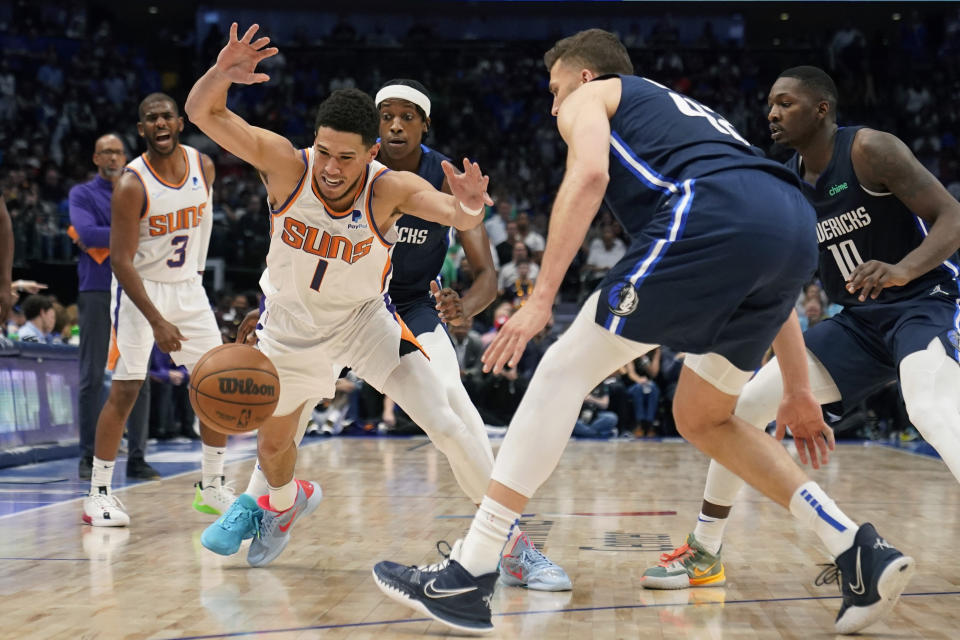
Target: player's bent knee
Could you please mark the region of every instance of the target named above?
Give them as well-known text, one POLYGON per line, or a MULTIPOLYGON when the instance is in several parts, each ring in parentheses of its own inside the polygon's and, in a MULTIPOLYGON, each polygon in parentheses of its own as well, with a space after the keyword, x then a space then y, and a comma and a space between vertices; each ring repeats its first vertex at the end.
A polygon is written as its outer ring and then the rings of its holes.
POLYGON ((949 437, 950 423, 946 417, 950 412, 955 411, 949 403, 938 401, 934 402, 907 403, 907 412, 911 422, 931 446, 938 450, 945 444, 945 440, 949 437))

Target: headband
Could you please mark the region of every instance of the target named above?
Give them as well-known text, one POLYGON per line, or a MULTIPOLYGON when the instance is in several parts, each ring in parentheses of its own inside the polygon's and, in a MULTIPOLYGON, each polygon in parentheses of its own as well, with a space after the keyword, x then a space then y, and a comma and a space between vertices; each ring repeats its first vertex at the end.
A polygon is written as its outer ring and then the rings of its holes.
POLYGON ((406 85, 395 84, 384 87, 377 92, 375 99, 375 103, 378 107, 386 99, 394 98, 406 100, 416 105, 422 109, 428 118, 430 115, 431 101, 426 94, 413 87, 406 85))

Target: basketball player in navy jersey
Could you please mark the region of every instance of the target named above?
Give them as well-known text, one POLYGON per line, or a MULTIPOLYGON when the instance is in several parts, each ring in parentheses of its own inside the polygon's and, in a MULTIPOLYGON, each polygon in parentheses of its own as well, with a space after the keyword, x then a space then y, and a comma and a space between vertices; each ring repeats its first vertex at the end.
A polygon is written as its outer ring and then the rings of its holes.
MULTIPOLYGON (((393 274, 388 293, 398 313, 430 355, 430 363, 443 383, 452 408, 468 427, 473 437, 486 442, 487 457, 483 462, 488 470, 493 468, 493 455, 482 418, 472 403, 461 381, 458 361, 450 339, 443 324, 462 325, 489 305, 496 297, 497 278, 485 225, 458 232, 464 252, 474 270, 474 282, 462 297, 450 288, 440 289, 437 281, 449 244, 449 227, 413 216, 402 216, 397 223, 398 239, 393 250, 393 274)), ((415 172, 445 194, 451 192, 440 165, 447 157, 421 143, 430 125, 431 101, 426 88, 414 79, 389 80, 376 94, 375 101, 380 112, 380 132, 381 144, 377 159, 391 169, 415 172)), ((537 550, 526 535, 519 533, 510 549, 505 550, 500 566, 501 580, 507 584, 548 591, 570 590, 572 586, 570 579, 562 569, 537 550)))
MULTIPOLYGON (((802 190, 817 212, 817 235, 820 251, 820 276, 829 299, 844 306, 844 310, 803 333, 813 393, 821 404, 841 401, 849 408, 888 384, 899 380, 911 422, 938 452, 956 478, 960 479, 960 416, 957 390, 960 386, 958 328, 957 249, 960 244, 960 205, 896 136, 864 127, 837 127, 837 91, 833 80, 820 68, 805 66, 785 70, 773 84, 768 97, 771 138, 797 151, 788 164, 803 180, 802 190)), ((684 588, 722 582, 723 570, 720 554, 723 531, 731 506, 743 482, 715 461, 710 465, 701 513, 684 546, 691 552, 666 554, 659 565, 648 569, 642 583, 648 588, 684 588), (707 572, 720 580, 703 580, 707 572)), ((772 361, 743 390, 735 414, 759 429, 773 420, 783 391, 779 369, 772 361)), ((803 439, 797 441, 799 457, 817 467, 828 460, 825 451, 803 439)))
POLYGON ((376 584, 389 596, 456 629, 477 633, 492 631, 490 606, 500 551, 510 540, 523 507, 556 466, 575 422, 582 398, 610 372, 662 344, 687 353, 675 396, 674 413, 679 433, 814 529, 835 558, 843 577, 843 601, 836 625, 842 633, 866 627, 894 605, 912 573, 914 563, 881 538, 870 524, 859 527, 796 465, 782 445, 734 415, 737 397, 772 341, 786 387, 776 418, 801 438, 822 440, 830 433, 810 385, 799 322, 793 309, 796 293, 816 268, 815 213, 799 191, 797 176, 749 145, 726 120, 705 106, 645 78, 634 76, 629 54, 613 34, 593 28, 560 41, 545 55, 559 131, 568 145, 567 168, 553 208, 543 264, 534 294, 500 331, 484 355, 485 369, 497 371, 517 362, 528 340, 544 326, 563 277, 603 199, 632 239, 631 248, 591 295, 568 330, 545 354, 516 413, 498 455, 488 489, 467 535, 442 565, 420 568, 384 561, 374 567, 376 584))

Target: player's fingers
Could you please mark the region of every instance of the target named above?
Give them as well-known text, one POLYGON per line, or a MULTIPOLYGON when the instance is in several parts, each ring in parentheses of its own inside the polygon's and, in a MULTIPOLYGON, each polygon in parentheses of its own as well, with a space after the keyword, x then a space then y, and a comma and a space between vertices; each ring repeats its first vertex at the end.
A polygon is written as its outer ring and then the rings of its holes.
POLYGON ((270 42, 270 38, 266 36, 263 36, 252 42, 251 45, 253 48, 259 50, 266 46, 270 42))
POLYGON ((807 441, 807 444, 811 465, 814 469, 820 469, 820 464, 818 456, 817 446, 813 438, 812 438, 807 441))
POLYGON ((775 432, 775 437, 778 441, 782 441, 785 436, 786 432, 786 425, 782 422, 778 420, 776 423, 775 432))
POLYGON ((434 279, 430 283, 430 293, 435 299, 441 290, 438 284, 434 279))
POLYGON ((230 42, 238 40, 238 26, 237 22, 233 22, 230 27, 229 32, 229 40, 230 42))
POLYGON ((251 84, 262 83, 270 81, 270 75, 263 73, 257 73, 251 75, 251 84))
POLYGON ((835 450, 835 436, 833 431, 830 427, 826 427, 823 432, 826 441, 828 446, 831 451, 835 450))
POLYGON ((815 436, 816 445, 819 451, 820 458, 823 464, 827 464, 829 460, 829 452, 828 445, 826 441, 822 436, 822 434, 816 434, 820 437, 815 436))
POLYGON ((250 26, 241 39, 242 42, 249 44, 255 34, 259 28, 258 24, 255 23, 250 26))
POLYGON ((798 456, 802 464, 807 464, 806 444, 804 440, 799 438, 795 438, 795 444, 797 451, 798 456))

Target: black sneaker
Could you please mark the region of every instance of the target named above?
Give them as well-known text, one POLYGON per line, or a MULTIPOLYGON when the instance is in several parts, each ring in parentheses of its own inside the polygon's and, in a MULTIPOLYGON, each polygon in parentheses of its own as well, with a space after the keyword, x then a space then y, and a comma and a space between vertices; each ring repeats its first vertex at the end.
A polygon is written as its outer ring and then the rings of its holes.
POLYGON ((138 459, 129 459, 127 463, 126 476, 129 478, 149 480, 156 480, 161 479, 161 475, 142 458, 138 459))
POLYGON ((486 633, 493 630, 490 603, 499 574, 495 572, 475 577, 454 559, 448 557, 444 562, 426 567, 408 566, 388 561, 379 562, 373 569, 373 577, 380 589, 390 598, 415 610, 424 613, 456 630, 472 634, 486 633))
POLYGON ((884 617, 893 607, 906 587, 915 569, 915 560, 903 554, 880 537, 872 524, 865 523, 858 529, 853 546, 836 558, 836 565, 830 565, 815 579, 815 585, 838 582, 843 597, 843 601, 835 622, 836 632, 843 634, 856 633, 884 617))
POLYGON ((84 480, 90 480, 92 475, 93 456, 81 456, 79 461, 78 472, 79 479, 84 480))

